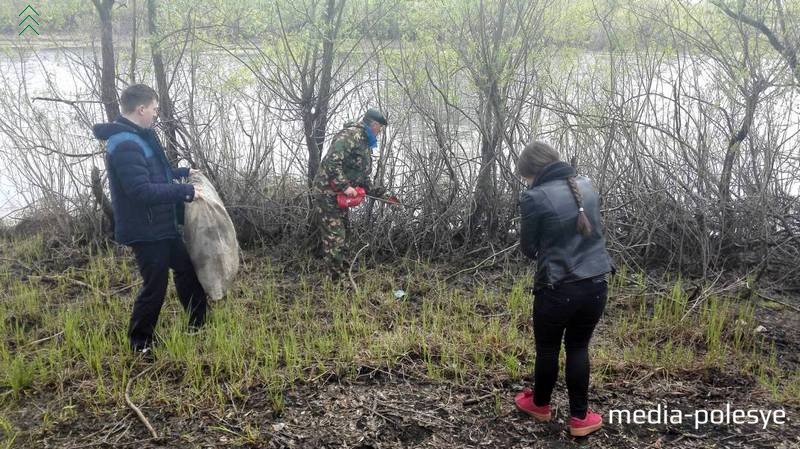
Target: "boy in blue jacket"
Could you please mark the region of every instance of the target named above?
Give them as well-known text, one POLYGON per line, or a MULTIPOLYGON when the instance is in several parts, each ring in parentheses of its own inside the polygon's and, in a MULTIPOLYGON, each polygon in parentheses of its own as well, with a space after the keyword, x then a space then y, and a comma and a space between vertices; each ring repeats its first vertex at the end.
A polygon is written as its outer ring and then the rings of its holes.
POLYGON ((152 347, 154 330, 165 297, 170 267, 174 274, 174 280, 180 301, 189 314, 189 327, 195 329, 203 325, 208 308, 206 294, 198 279, 178 229, 179 214, 184 202, 190 202, 201 197, 202 191, 194 185, 175 183, 177 179, 188 177, 191 170, 187 168, 171 168, 153 127, 158 113, 158 95, 151 87, 141 84, 128 86, 121 94, 120 101, 122 116, 111 123, 96 124, 93 128, 95 137, 106 142, 107 149, 105 158, 114 215, 114 237, 117 242, 132 247, 143 284, 134 304, 128 331, 130 345, 134 351, 148 354, 152 347))

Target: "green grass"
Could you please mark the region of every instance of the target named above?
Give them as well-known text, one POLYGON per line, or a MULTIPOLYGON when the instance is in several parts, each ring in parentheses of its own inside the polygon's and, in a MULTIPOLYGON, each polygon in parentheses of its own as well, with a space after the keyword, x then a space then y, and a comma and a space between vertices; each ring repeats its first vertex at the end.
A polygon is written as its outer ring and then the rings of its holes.
POLYGON ((775 352, 754 330, 757 325, 755 318, 755 305, 751 300, 699 294, 691 300, 680 279, 673 282, 670 290, 662 293, 648 293, 644 276, 637 274, 629 284, 618 276, 611 283, 614 292, 610 300, 625 304, 612 318, 605 318, 609 325, 607 337, 593 360, 604 367, 599 368, 601 378, 607 378, 608 369, 629 366, 644 368, 646 372, 656 371, 677 374, 684 370, 699 370, 712 367, 726 370, 744 376, 753 377, 776 400, 798 402, 796 385, 797 376, 785 371, 779 366, 775 352))
POLYGON ((11 448, 17 438, 18 432, 11 422, 6 418, 0 414, 0 448, 5 449, 11 448))
MULTIPOLYGON (((410 370, 432 381, 477 386, 508 379, 520 381, 533 370, 535 355, 531 325, 530 276, 507 277, 505 283, 468 289, 445 284, 436 275, 435 267, 420 266, 400 283, 391 271, 381 267, 359 273, 359 293, 325 282, 315 285, 313 275, 301 274, 289 280, 279 271, 279 265, 251 260, 232 297, 214 304, 208 324, 197 336, 186 331, 187 319, 171 288, 159 321, 158 369, 138 380, 132 391, 133 402, 148 401, 182 414, 205 408, 221 409, 232 399, 246 397, 252 389, 264 390, 276 414, 284 409, 287 389, 332 375, 353 380, 366 367, 379 367, 383 371, 410 370), (398 301, 392 292, 400 287, 411 294, 398 301)), ((120 250, 109 247, 93 252, 86 267, 73 267, 46 280, 19 281, 17 277, 0 275, 0 374, 0 411, 14 410, 32 394, 55 391, 57 400, 71 404, 76 397, 84 408, 123 407, 126 382, 144 367, 127 350, 126 326, 136 287, 112 294, 138 280, 129 256, 115 253, 120 250)), ((669 290, 649 292, 644 275, 629 276, 623 269, 611 282, 607 314, 593 344, 593 381, 613 383, 617 372, 645 370, 678 374, 687 370, 715 367, 754 377, 776 400, 799 401, 800 376, 781 370, 774 350, 754 335, 754 307, 751 302, 712 296, 690 301, 682 280, 673 281, 669 290)), ((34 254, 25 256, 16 245, 14 258, 34 263, 44 255, 39 241, 21 246, 34 254)), ((258 428, 245 428, 231 436, 243 442, 258 440, 258 428)), ((47 421, 57 421, 71 411, 63 406, 48 412, 47 421)), ((0 419, 0 429, 13 441, 15 433, 9 420, 0 419)))

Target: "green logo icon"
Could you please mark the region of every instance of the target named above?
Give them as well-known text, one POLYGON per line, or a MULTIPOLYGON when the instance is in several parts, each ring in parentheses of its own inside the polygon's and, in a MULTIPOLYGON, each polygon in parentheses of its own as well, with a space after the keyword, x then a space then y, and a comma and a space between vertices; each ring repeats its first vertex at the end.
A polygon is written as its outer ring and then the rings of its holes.
MULTIPOLYGON (((19 24, 19 26, 23 26, 27 21, 27 27, 26 25, 18 35, 22 35, 25 31, 29 29, 33 31, 37 35, 39 35, 38 31, 34 27, 30 22, 33 22, 36 26, 40 26, 37 20, 32 16, 30 12, 26 15, 19 24)), ((29 4, 18 16, 22 16, 29 10, 33 12, 37 17, 41 15, 29 4)))

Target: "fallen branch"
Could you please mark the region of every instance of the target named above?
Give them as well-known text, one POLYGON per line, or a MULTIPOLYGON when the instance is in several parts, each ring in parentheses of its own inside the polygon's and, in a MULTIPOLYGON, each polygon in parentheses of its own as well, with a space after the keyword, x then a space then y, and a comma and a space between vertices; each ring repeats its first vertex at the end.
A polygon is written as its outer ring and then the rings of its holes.
MULTIPOLYGON (((149 438, 145 439, 123 442, 118 441, 113 443, 113 447, 118 447, 138 445, 145 448, 144 443, 155 442, 159 439, 149 438)), ((108 446, 109 442, 101 440, 95 442, 89 443, 82 445, 69 447, 69 449, 83 449, 91 447, 102 446, 108 446)))
POLYGON ((358 293, 358 287, 354 280, 352 272, 355 263, 357 259, 361 252, 369 246, 369 244, 366 244, 356 253, 351 262, 350 265, 348 272, 349 278, 353 286, 356 293, 358 293))
MULTIPOLYGON (((457 426, 450 422, 438 416, 417 410, 410 409, 406 408, 390 403, 385 402, 381 402, 380 405, 389 408, 405 413, 408 415, 415 415, 419 418, 420 417, 424 417, 438 422, 446 427, 451 428, 456 428, 457 426)), ((435 425, 437 424, 430 423, 430 425, 435 425)), ((424 422, 427 420, 419 420, 424 422)), ((375 412, 378 412, 377 408, 375 412)))
POLYGON ((396 426, 397 426, 397 422, 393 419, 383 414, 377 410, 378 399, 376 395, 373 400, 373 404, 371 410, 372 413, 380 417, 386 421, 391 423, 396 426))
POLYGON ((125 399, 127 404, 137 415, 140 421, 144 424, 151 434, 154 439, 158 439, 159 437, 157 433, 144 415, 138 407, 134 404, 130 398, 130 391, 134 382, 140 377, 153 369, 157 365, 152 365, 129 380, 126 386, 125 393, 125 399))
POLYGON ((791 309, 797 312, 800 312, 800 308, 791 304, 789 304, 785 302, 771 297, 764 294, 760 292, 755 292, 757 296, 758 296, 765 300, 777 303, 778 304, 782 305, 791 309))
POLYGON ((31 342, 26 345, 27 346, 31 346, 56 338, 60 336, 65 332, 61 331, 53 335, 40 339, 31 342))
POLYGON ((60 275, 28 275, 27 278, 30 279, 34 279, 50 281, 57 282, 61 280, 69 282, 79 286, 84 287, 93 291, 100 293, 97 288, 84 282, 66 276, 60 275))
POLYGON ((465 406, 473 405, 481 402, 487 399, 494 397, 498 392, 499 391, 495 389, 491 392, 478 397, 471 398, 464 400, 462 404, 465 406))
POLYGON ((474 270, 476 270, 489 260, 501 254, 506 252, 519 246, 519 243, 516 243, 504 249, 489 256, 473 267, 461 270, 445 278, 444 281, 445 282, 462 273, 474 270))
POLYGON ((136 287, 142 284, 142 280, 140 280, 133 283, 115 290, 113 290, 110 292, 106 293, 106 296, 118 295, 119 294, 134 287, 136 287))

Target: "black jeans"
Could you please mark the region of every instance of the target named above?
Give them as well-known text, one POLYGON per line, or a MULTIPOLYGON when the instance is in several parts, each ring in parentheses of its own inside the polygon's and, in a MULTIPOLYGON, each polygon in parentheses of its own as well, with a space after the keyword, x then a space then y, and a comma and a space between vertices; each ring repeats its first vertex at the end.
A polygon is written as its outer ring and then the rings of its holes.
POLYGON ((607 282, 601 278, 562 284, 553 289, 545 288, 537 290, 535 294, 533 320, 536 349, 534 396, 536 405, 545 405, 550 403, 552 391, 557 380, 559 355, 563 338, 566 350, 566 377, 571 415, 583 419, 588 409, 588 392, 590 369, 588 346, 594 330, 605 308, 607 296, 607 282))
POLYGON ((176 288, 180 302, 189 314, 190 319, 189 324, 191 328, 203 326, 208 306, 206 294, 197 277, 183 241, 179 238, 150 242, 131 244, 138 268, 143 280, 143 284, 134 304, 128 332, 131 346, 134 350, 152 345, 154 329, 164 301, 168 282, 169 268, 173 270, 176 288))

